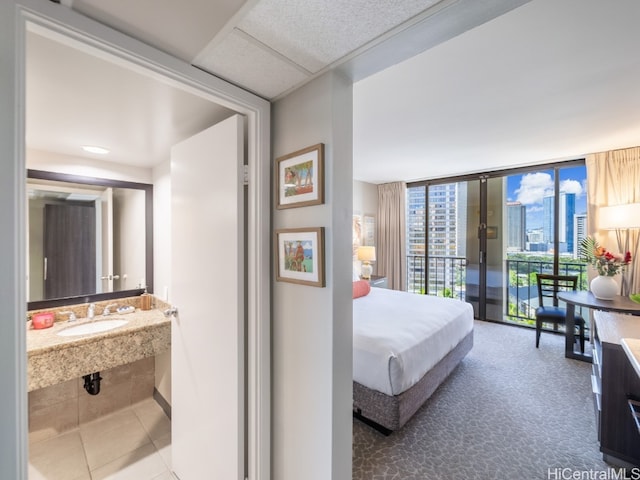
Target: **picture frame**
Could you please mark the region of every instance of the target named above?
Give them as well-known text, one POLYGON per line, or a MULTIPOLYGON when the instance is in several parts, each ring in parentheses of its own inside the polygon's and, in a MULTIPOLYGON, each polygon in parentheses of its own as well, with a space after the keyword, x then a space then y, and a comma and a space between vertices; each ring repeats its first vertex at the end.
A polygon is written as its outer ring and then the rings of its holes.
POLYGON ((277 200, 276 205, 277 209, 282 209, 324 204, 324 143, 319 143, 276 159, 276 184, 277 200))
POLYGON ((363 246, 375 246, 375 216, 371 215, 364 215, 363 220, 363 246))
POLYGON ((276 263, 276 280, 279 281, 318 287, 325 287, 324 242, 324 227, 310 227, 308 228, 299 228, 279 229, 275 231, 276 263))
POLYGON ((353 212, 352 227, 352 254, 355 261, 356 258, 358 246, 359 248, 362 244, 362 215, 358 212, 353 212))

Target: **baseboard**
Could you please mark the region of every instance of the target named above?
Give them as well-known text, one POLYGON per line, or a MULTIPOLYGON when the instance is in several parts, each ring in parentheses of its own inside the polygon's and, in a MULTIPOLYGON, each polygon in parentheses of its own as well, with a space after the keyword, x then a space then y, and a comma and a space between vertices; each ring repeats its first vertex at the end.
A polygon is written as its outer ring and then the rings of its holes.
POLYGON ((158 403, 165 413, 170 420, 171 418, 171 406, 155 387, 154 386, 153 396, 154 400, 158 403))

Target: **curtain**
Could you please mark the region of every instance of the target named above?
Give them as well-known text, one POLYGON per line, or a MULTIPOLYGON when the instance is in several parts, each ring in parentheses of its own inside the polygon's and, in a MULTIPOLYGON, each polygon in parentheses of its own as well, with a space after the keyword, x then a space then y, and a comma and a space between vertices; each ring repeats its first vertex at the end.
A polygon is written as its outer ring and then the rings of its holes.
MULTIPOLYGON (((587 205, 588 233, 610 250, 619 250, 615 231, 598 230, 599 220, 598 215, 600 207, 605 206, 640 202, 640 146, 632 148, 598 153, 588 155, 586 159, 587 175, 587 205)), ((640 252, 635 250, 640 234, 637 228, 629 231, 629 243, 633 260, 624 276, 629 288, 630 294, 640 292, 640 261, 636 258, 640 252)))
POLYGON ((377 269, 379 275, 386 276, 389 288, 397 290, 406 290, 406 284, 406 185, 401 182, 378 185, 378 213, 377 236, 378 241, 377 252, 377 269))

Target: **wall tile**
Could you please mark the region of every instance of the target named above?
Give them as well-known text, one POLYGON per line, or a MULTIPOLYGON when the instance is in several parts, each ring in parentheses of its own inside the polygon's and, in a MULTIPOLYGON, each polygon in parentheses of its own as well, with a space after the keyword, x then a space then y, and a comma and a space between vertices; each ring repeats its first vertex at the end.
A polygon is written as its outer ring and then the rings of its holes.
POLYGON ((74 428, 78 427, 78 399, 74 399, 68 403, 57 403, 30 412, 29 417, 29 444, 51 438, 74 428))
POLYGON ((100 372, 101 379, 101 392, 95 396, 89 395, 84 389, 84 379, 79 378, 29 392, 29 429, 31 442, 41 441, 76 427, 81 423, 94 420, 117 411, 139 401, 152 397, 155 383, 155 362, 153 356, 100 372))
POLYGON ((66 382, 32 391, 28 393, 29 409, 30 412, 44 408, 49 408, 53 404, 62 402, 66 403, 72 400, 77 399, 78 395, 78 390, 76 380, 71 380, 66 382))

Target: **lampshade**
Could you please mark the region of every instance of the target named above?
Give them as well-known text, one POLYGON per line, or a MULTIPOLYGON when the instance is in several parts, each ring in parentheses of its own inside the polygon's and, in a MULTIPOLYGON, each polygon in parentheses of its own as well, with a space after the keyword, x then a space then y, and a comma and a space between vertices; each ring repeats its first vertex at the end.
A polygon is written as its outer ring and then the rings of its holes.
POLYGON ((357 256, 358 260, 365 262, 371 262, 376 260, 375 246, 362 246, 357 248, 357 256))
POLYGON ((630 204, 626 204, 602 207, 598 211, 599 229, 608 230, 636 228, 640 228, 640 203, 632 203, 630 204))

